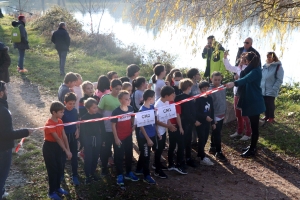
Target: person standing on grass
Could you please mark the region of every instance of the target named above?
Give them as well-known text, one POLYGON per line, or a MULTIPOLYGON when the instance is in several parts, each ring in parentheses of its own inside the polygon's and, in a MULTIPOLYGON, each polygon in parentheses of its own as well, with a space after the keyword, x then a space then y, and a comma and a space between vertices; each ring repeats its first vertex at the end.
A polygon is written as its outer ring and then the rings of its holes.
POLYGON ((8 109, 7 94, 6 83, 2 81, 0 81, 0 197, 5 198, 9 195, 8 194, 5 190, 5 182, 8 176, 12 159, 12 149, 14 146, 14 140, 29 136, 32 132, 32 130, 30 129, 26 129, 14 130, 12 124, 12 119, 10 111, 8 109))
POLYGON ((63 157, 62 153, 65 153, 68 160, 72 159, 72 154, 69 147, 68 139, 65 133, 63 123, 61 119, 63 117, 65 108, 61 102, 53 101, 50 107, 51 118, 48 119, 45 126, 55 126, 52 128, 44 128, 44 143, 42 149, 44 160, 48 175, 48 181, 49 185, 48 198, 58 200, 62 199, 57 195, 68 195, 68 192, 60 187, 61 180, 63 169, 62 171, 63 163, 62 164, 63 157))
POLYGON ((0 80, 1 80, 7 83, 10 82, 9 73, 8 69, 11 63, 11 61, 10 57, 8 53, 8 49, 10 49, 1 42, 0 43, 0 80))
POLYGON ((64 83, 62 84, 61 85, 58 90, 58 100, 62 103, 64 103, 64 99, 66 94, 70 92, 72 92, 73 89, 72 89, 75 85, 78 79, 75 73, 71 72, 70 72, 66 74, 64 78, 64 83))
POLYGON ((250 120, 252 130, 251 145, 243 149, 243 153, 240 155, 244 158, 253 157, 256 153, 257 144, 259 136, 259 118, 260 114, 266 110, 262 93, 261 85, 262 73, 260 66, 260 57, 253 52, 249 52, 246 56, 246 65, 247 65, 246 69, 242 71, 240 75, 240 79, 234 82, 230 82, 226 84, 227 88, 231 88, 234 86, 239 86, 238 91, 240 95, 239 101, 237 105, 242 111, 242 116, 248 116, 250 120))
POLYGON ((19 27, 21 38, 21 42, 17 43, 14 43, 13 45, 16 50, 17 48, 19 53, 18 64, 17 69, 19 73, 26 73, 27 71, 28 70, 24 68, 24 64, 25 50, 29 49, 28 39, 27 34, 27 32, 25 28, 26 20, 25 16, 21 15, 18 16, 18 21, 13 21, 12 24, 13 27, 19 27))
POLYGON ((63 22, 61 22, 60 21, 58 30, 55 31, 52 36, 51 40, 55 45, 55 49, 57 50, 59 57, 60 63, 59 61, 60 69, 60 75, 63 76, 65 75, 65 65, 67 54, 68 50, 69 52, 70 41, 70 37, 66 29, 66 24, 63 22))

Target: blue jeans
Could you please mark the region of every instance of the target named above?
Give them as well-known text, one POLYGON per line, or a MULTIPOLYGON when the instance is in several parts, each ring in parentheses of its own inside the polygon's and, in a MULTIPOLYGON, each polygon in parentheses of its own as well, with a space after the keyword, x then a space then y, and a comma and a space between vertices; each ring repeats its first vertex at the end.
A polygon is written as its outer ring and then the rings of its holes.
POLYGON ((12 156, 12 149, 8 149, 10 150, 0 151, 0 196, 1 198, 5 191, 5 182, 8 176, 11 164, 12 156))
POLYGON ((18 62, 18 66, 20 70, 23 70, 24 64, 25 50, 26 49, 20 49, 18 48, 19 55, 18 62))
POLYGON ((59 61, 60 65, 60 74, 64 75, 65 73, 65 69, 64 71, 66 61, 67 53, 67 51, 58 51, 60 62, 59 61))

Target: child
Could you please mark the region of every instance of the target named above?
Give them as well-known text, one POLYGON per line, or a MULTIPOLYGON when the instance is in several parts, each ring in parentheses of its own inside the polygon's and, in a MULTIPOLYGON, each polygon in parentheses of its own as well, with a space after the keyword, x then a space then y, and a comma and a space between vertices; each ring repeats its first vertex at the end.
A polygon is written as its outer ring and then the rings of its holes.
POLYGON ((69 89, 71 89, 75 86, 77 79, 77 77, 75 73, 71 72, 70 72, 66 74, 64 78, 64 84, 61 84, 61 85, 58 90, 58 100, 62 103, 64 102, 64 98, 67 93, 72 91, 69 89))
POLYGON ((107 76, 110 82, 111 81, 114 79, 118 79, 118 75, 117 72, 113 71, 109 71, 107 74, 107 76))
POLYGON ((77 80, 74 87, 73 88, 74 93, 75 93, 77 98, 76 99, 75 107, 78 113, 79 113, 79 102, 82 97, 82 88, 81 90, 82 79, 81 75, 77 73, 75 73, 75 74, 77 78, 77 80))
POLYGON ((130 82, 130 79, 129 78, 124 76, 125 77, 121 77, 120 80, 122 83, 126 82, 130 82))
MULTIPOLYGON (((140 153, 139 158, 138 160, 135 174, 138 175, 144 175, 144 177, 143 181, 149 184, 156 184, 155 180, 150 176, 150 172, 149 168, 151 147, 157 145, 155 145, 156 141, 156 128, 155 124, 151 124, 153 125, 149 125, 142 127, 140 127, 140 132, 135 134, 139 134, 139 138, 140 146, 143 148, 140 148, 140 153)), ((144 103, 140 108, 139 111, 141 111, 154 110, 155 96, 155 92, 152 90, 147 90, 143 93, 143 97, 144 103)))
POLYGON ((46 122, 45 126, 55 126, 54 128, 45 128, 44 133, 44 143, 42 149, 46 167, 48 175, 48 179, 49 187, 48 197, 52 199, 60 199, 57 193, 66 195, 69 193, 60 187, 61 178, 63 170, 62 169, 63 164, 62 163, 62 154, 65 153, 68 160, 72 159, 72 154, 70 151, 67 137, 64 131, 64 126, 56 126, 63 123, 61 119, 64 114, 65 107, 61 102, 53 101, 50 107, 51 118, 46 122))
MULTIPOLYGON (((154 90, 154 85, 152 81, 152 77, 156 75, 154 73, 149 80, 148 83, 147 89, 151 89, 154 90)), ((153 71, 155 67, 155 66, 162 63, 158 62, 155 62, 152 66, 153 71)))
POLYGON ((173 74, 172 80, 173 84, 172 87, 174 88, 176 96, 182 93, 182 92, 179 88, 179 84, 180 80, 184 77, 182 77, 182 73, 179 71, 175 71, 173 74))
POLYGON ((112 112, 112 116, 120 115, 124 115, 120 118, 111 119, 113 135, 114 137, 114 154, 115 152, 114 158, 117 174, 117 184, 123 187, 124 183, 124 178, 128 180, 135 181, 140 180, 135 176, 131 170, 133 152, 132 133, 133 129, 134 117, 129 113, 133 113, 133 109, 130 105, 130 96, 128 92, 123 90, 118 94, 118 98, 121 104, 121 105, 112 112), (125 161, 126 173, 123 177, 123 159, 125 153, 125 161), (129 114, 125 115, 124 114, 129 114))
MULTIPOLYGON (((108 117, 112 115, 113 110, 120 106, 120 102, 118 98, 118 95, 121 89, 122 85, 121 81, 117 79, 115 79, 111 81, 111 93, 103 96, 100 101, 99 105, 98 106, 100 110, 100 111, 103 115, 103 117, 108 117)), ((113 133, 112 132, 112 128, 110 120, 106 120, 104 121, 105 127, 105 132, 106 133, 102 134, 102 139, 103 143, 101 149, 102 152, 101 156, 102 166, 102 170, 101 175, 103 176, 107 175, 108 171, 107 170, 108 159, 111 154, 111 149, 114 139, 113 133)))
MULTIPOLYGON (((211 125, 213 130, 214 130, 216 126, 214 120, 214 114, 213 101, 211 97, 212 96, 202 96, 204 97, 197 98, 195 103, 196 107, 196 113, 197 119, 201 124, 202 125, 196 127, 198 138, 198 154, 197 156, 201 158, 200 163, 202 165, 208 165, 210 166, 215 164, 205 155, 204 149, 207 142, 208 137, 211 125)), ((209 84, 208 82, 204 81, 199 84, 199 88, 201 93, 205 93, 208 89, 210 85, 209 84)))
POLYGON ((98 79, 97 85, 97 89, 95 91, 94 95, 98 96, 101 99, 103 95, 110 94, 111 90, 110 92, 110 81, 108 77, 103 75, 101 75, 98 79))
POLYGON ((175 68, 174 68, 170 71, 171 72, 166 75, 166 79, 164 79, 170 83, 170 86, 174 86, 174 80, 173 79, 175 71, 176 72, 180 72, 180 70, 175 68))
POLYGON ((132 64, 128 66, 127 69, 127 77, 129 78, 129 82, 132 83, 132 82, 135 78, 139 76, 139 73, 140 69, 137 65, 133 64, 132 64))
POLYGON ((81 86, 82 88, 82 93, 85 95, 80 99, 79 104, 79 118, 80 118, 87 113, 87 110, 84 105, 84 101, 91 97, 95 99, 98 103, 100 100, 100 98, 98 96, 94 95, 94 90, 93 85, 92 83, 88 81, 84 81, 81 86))
POLYGON ((128 91, 131 96, 132 92, 132 84, 129 82, 123 82, 122 85, 122 90, 124 90, 128 91))
POLYGON ((166 84, 164 80, 163 79, 165 78, 166 72, 165 67, 162 65, 160 64, 155 66, 154 71, 155 75, 152 76, 152 83, 154 84, 155 98, 156 102, 161 96, 160 95, 162 87, 164 87, 166 84))
MULTIPOLYGON (((225 114, 227 106, 226 101, 226 90, 222 90, 217 92, 210 95, 211 96, 213 100, 214 114, 214 121, 216 125, 216 128, 212 131, 211 142, 211 147, 209 153, 214 154, 216 158, 220 161, 225 162, 227 161, 227 159, 223 154, 221 150, 221 134, 223 123, 224 117, 225 119, 225 114)), ((221 84, 222 78, 222 74, 219 72, 213 72, 211 78, 211 80, 212 84, 211 84, 209 89, 213 89, 219 87, 221 84)))
MULTIPOLYGON (((167 178, 167 176, 163 171, 163 167, 160 161, 163 149, 165 149, 166 137, 166 128, 173 132, 177 130, 175 126, 170 123, 170 120, 160 120, 158 115, 158 119, 156 120, 157 128, 157 148, 155 151, 155 164, 156 165, 152 166, 155 170, 155 171, 154 175, 163 179, 167 178)), ((161 96, 156 102, 154 107, 157 108, 162 106, 169 105, 169 101, 174 101, 175 95, 174 89, 170 86, 164 86, 161 90, 160 96, 161 96)))
MULTIPOLYGON (((78 170, 77 151, 77 140, 79 137, 79 130, 77 125, 71 125, 69 126, 65 126, 64 129, 66 135, 68 140, 68 144, 71 152, 72 154, 71 164, 72 168, 72 180, 74 185, 77 186, 79 185, 78 177, 78 173, 77 168, 78 170)), ((73 122, 78 121, 78 116, 77 111, 75 107, 76 99, 76 95, 73 93, 68 93, 65 95, 65 99, 64 101, 65 107, 64 114, 62 118, 63 123, 73 122)), ((64 153, 63 155, 63 172, 61 180, 65 179, 64 178, 64 171, 66 159, 64 153)))
POLYGON ((142 77, 138 77, 134 80, 133 80, 132 84, 134 91, 132 95, 133 103, 132 101, 133 108, 135 112, 138 112, 140 108, 143 103, 143 94, 144 92, 147 88, 147 82, 145 78, 141 76, 142 77))
POLYGON ((187 77, 193 81, 193 84, 190 95, 193 96, 200 94, 200 91, 198 87, 198 83, 201 77, 200 76, 199 70, 195 68, 190 69, 187 73, 187 77))
MULTIPOLYGON (((196 165, 191 157, 191 151, 192 131, 194 126, 199 126, 200 122, 196 119, 195 107, 194 100, 192 100, 181 104, 181 116, 180 114, 183 129, 184 131, 185 150, 185 154, 186 164, 194 168, 196 167, 196 165)), ((176 95, 175 102, 177 102, 183 100, 184 100, 191 97, 191 89, 194 84, 191 79, 185 78, 187 79, 182 79, 179 84, 179 89, 181 89, 183 93, 177 96, 176 95)))
MULTIPOLYGON (((84 169, 86 177, 85 184, 89 184, 93 178, 97 182, 98 178, 95 173, 97 165, 101 147, 102 143, 101 139, 102 133, 103 135, 105 131, 104 128, 104 123, 103 121, 99 121, 97 122, 93 122, 85 123, 81 124, 80 129, 80 134, 82 135, 85 154, 84 159, 84 169)), ((83 120, 87 120, 99 118, 102 118, 102 115, 98 113, 98 101, 93 98, 88 98, 88 99, 84 101, 84 105, 87 110, 87 113, 83 115, 81 119, 83 120)))

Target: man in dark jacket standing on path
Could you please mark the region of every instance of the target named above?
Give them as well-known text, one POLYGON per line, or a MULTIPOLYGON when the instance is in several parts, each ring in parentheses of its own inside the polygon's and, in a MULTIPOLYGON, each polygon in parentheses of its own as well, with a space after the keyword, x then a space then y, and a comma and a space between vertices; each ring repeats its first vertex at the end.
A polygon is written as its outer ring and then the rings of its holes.
POLYGON ((60 75, 63 76, 65 75, 65 70, 64 70, 66 59, 67 53, 69 50, 70 42, 70 38, 68 33, 66 30, 66 26, 64 22, 60 22, 58 30, 53 33, 51 40, 55 45, 56 50, 58 51, 60 62, 60 75))
POLYGON ((26 20, 25 16, 21 15, 18 17, 18 21, 13 21, 12 24, 13 27, 19 27, 20 31, 21 38, 21 42, 17 43, 14 43, 14 48, 17 48, 19 53, 18 64, 17 69, 19 73, 25 73, 28 71, 24 68, 23 63, 24 63, 25 51, 27 49, 29 49, 28 41, 27 32, 25 28, 26 20))
MULTIPOLYGON (((244 42, 244 46, 239 48, 238 51, 237 55, 236 60, 235 66, 238 66, 240 62, 240 57, 242 53, 247 52, 251 52, 251 51, 255 53, 259 58, 260 60, 260 55, 257 50, 252 47, 253 41, 253 39, 249 37, 247 38, 246 38, 244 42)), ((261 68, 261 62, 259 62, 260 66, 261 68)))
POLYGON ((5 182, 8 176, 10 168, 12 157, 12 149, 14 146, 14 140, 29 136, 29 134, 33 131, 29 129, 27 129, 13 130, 12 123, 12 119, 10 111, 8 109, 7 96, 7 92, 5 82, 1 81, 0 82, 0 197, 3 198, 7 197, 8 195, 9 194, 5 192, 5 182))

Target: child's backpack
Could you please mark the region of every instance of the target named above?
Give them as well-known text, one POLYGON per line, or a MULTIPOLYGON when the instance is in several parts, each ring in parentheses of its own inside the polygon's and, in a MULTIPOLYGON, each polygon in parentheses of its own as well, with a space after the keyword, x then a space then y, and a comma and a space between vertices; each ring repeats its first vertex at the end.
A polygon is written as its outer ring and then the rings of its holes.
POLYGON ((11 41, 14 43, 20 43, 21 41, 21 35, 19 27, 21 25, 17 25, 19 26, 13 28, 11 34, 11 41))

